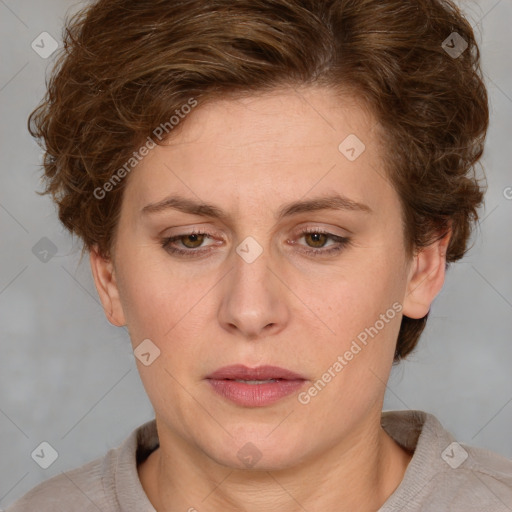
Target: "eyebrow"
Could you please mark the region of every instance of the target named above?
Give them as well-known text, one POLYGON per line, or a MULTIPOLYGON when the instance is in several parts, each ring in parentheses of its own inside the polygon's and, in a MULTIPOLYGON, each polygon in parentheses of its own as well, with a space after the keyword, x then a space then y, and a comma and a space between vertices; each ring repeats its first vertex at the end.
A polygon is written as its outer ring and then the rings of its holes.
MULTIPOLYGON (((326 196, 320 196, 308 200, 291 202, 283 205, 278 211, 275 216, 277 221, 296 214, 330 209, 331 210, 357 211, 370 214, 374 211, 368 206, 350 199, 345 196, 338 194, 333 194, 326 196)), ((194 215, 210 217, 218 219, 227 219, 229 216, 224 210, 212 204, 200 202, 177 195, 171 195, 158 202, 149 204, 143 207, 141 213, 145 215, 159 213, 169 209, 173 209, 194 215)))

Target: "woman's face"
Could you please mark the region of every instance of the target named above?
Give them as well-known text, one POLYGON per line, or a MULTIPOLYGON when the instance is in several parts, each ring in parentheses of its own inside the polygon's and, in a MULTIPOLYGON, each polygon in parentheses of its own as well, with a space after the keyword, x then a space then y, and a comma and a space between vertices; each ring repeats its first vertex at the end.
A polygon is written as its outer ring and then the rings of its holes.
MULTIPOLYGON (((437 260, 406 259, 399 198, 386 177, 374 119, 350 100, 325 89, 306 88, 299 92, 285 89, 241 100, 224 100, 197 107, 166 146, 151 149, 129 176, 120 215, 114 265, 90 253, 96 284, 111 323, 128 326, 134 350, 147 339, 136 352, 140 376, 156 414, 162 448, 173 442, 200 452, 219 463, 235 468, 257 463, 259 468, 284 468, 355 438, 379 418, 402 315, 423 317, 440 286, 422 285, 424 274, 437 260), (217 379, 208 378, 216 371, 233 364, 253 368, 267 364, 293 372, 301 377, 264 384, 228 381, 239 374, 223 374, 217 379), (182 198, 173 205, 209 204, 214 208, 190 213, 179 207, 146 208, 172 196, 182 198), (165 238, 178 237, 164 248, 165 238), (105 278, 113 268, 113 280, 105 278)), ((266 380, 281 373, 250 375, 238 380, 266 380)))

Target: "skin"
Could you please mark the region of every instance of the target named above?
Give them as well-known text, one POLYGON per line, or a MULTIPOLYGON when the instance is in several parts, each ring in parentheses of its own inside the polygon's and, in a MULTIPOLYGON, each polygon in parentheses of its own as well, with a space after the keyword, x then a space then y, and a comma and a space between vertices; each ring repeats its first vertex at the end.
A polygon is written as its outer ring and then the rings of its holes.
POLYGON ((143 488, 156 510, 241 511, 376 511, 400 484, 411 456, 380 427, 380 417, 402 315, 423 318, 443 284, 448 236, 408 258, 404 245, 399 197, 385 176, 376 120, 352 98, 311 86, 299 90, 283 88, 248 98, 218 100, 194 109, 166 145, 153 149, 130 174, 125 192, 112 260, 101 259, 95 247, 90 252, 91 271, 106 314, 111 324, 128 327, 134 350, 147 337, 160 349, 160 356, 147 367, 136 359, 142 382, 155 411, 160 446, 137 468, 143 488), (220 367, 239 363, 251 367, 270 364, 293 370, 308 379, 302 391, 318 380, 363 330, 376 322, 396 301, 404 307, 307 405, 300 404, 295 393, 266 407, 241 407, 214 393, 204 377, 220 367), (277 222, 273 215, 284 203, 335 192, 369 206, 372 212, 334 210, 303 212, 277 222), (159 201, 171 193, 214 204, 228 213, 223 220, 173 210, 143 217, 140 212, 145 205, 159 201), (172 255, 161 246, 163 237, 189 233, 194 228, 211 230, 213 237, 173 243, 183 250, 211 249, 197 258, 172 255), (299 234, 303 227, 322 228, 338 236, 351 236, 351 243, 333 255, 309 255, 304 251, 334 247, 337 241, 299 234), (337 148, 349 134, 356 134, 367 149, 351 162, 337 148), (250 264, 235 251, 247 236, 254 237, 264 252, 250 264), (243 464, 236 453, 248 442, 254 443, 262 457, 252 469, 243 464))

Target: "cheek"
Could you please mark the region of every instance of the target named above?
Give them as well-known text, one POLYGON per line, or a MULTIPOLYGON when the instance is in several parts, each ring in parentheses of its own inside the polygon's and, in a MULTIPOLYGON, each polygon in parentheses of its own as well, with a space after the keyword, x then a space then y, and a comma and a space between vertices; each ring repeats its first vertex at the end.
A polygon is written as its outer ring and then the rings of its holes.
POLYGON ((145 367, 140 367, 142 371, 141 376, 146 386, 152 387, 152 382, 166 382, 170 377, 166 372, 162 373, 164 367, 177 376, 189 371, 191 367, 196 367, 204 358, 204 346, 205 332, 209 332, 211 325, 207 319, 211 320, 214 303, 212 303, 213 289, 218 281, 218 275, 203 275, 199 278, 185 271, 185 266, 166 264, 165 259, 159 258, 151 259, 149 254, 144 258, 128 258, 123 260, 122 277, 120 289, 123 309, 129 329, 133 350, 145 339, 149 339, 158 347, 160 354, 154 365, 162 370, 156 375, 152 372, 147 372, 145 367))
POLYGON ((119 257, 118 285, 121 303, 132 337, 136 339, 150 337, 160 337, 172 327, 184 314, 182 310, 193 299, 193 287, 186 285, 182 276, 171 271, 171 267, 164 266, 161 260, 156 261, 148 251, 131 252, 127 251, 119 257))
MULTIPOLYGON (((382 243, 371 246, 354 248, 335 265, 320 265, 312 263, 306 268, 285 270, 284 277, 301 301, 297 301, 284 292, 277 300, 288 301, 292 315, 292 324, 303 324, 303 328, 310 333, 315 329, 318 337, 331 340, 325 347, 336 346, 341 349, 363 330, 372 325, 396 300, 400 300, 401 281, 399 265, 403 257, 395 245, 382 243)), ((118 284, 123 308, 134 345, 146 338, 154 339, 163 346, 171 338, 174 346, 191 339, 204 328, 204 318, 211 318, 213 308, 222 297, 217 296, 213 289, 222 273, 212 267, 211 271, 200 271, 198 276, 189 270, 194 264, 183 265, 172 261, 160 247, 153 245, 138 246, 127 242, 121 246, 133 248, 120 254, 118 284)))
POLYGON ((338 394, 342 388, 347 400, 355 406, 359 399, 366 404, 371 397, 375 398, 382 390, 382 381, 387 381, 387 373, 393 359, 394 349, 400 326, 403 279, 399 267, 401 259, 399 251, 373 251, 368 249, 369 256, 355 258, 342 267, 328 279, 323 279, 324 284, 321 290, 309 294, 308 301, 313 301, 312 309, 331 330, 323 329, 326 334, 318 338, 316 346, 313 350, 309 349, 309 356, 314 352, 317 363, 318 378, 330 378, 324 373, 329 371, 336 376, 335 383, 323 397, 327 400, 340 400, 338 394))
POLYGON ((405 285, 402 273, 399 267, 400 253, 386 254, 382 251, 377 251, 369 249, 366 255, 361 249, 356 256, 344 259, 341 264, 325 271, 322 275, 318 274, 312 279, 302 283, 300 294, 307 298, 307 303, 313 305, 312 309, 322 314, 325 321, 336 331, 340 329, 345 332, 355 327, 363 327, 369 322, 373 323, 395 302, 401 299, 405 285), (316 286, 311 286, 316 281, 316 286))
POLYGON ((378 260, 360 261, 337 278, 327 282, 322 293, 309 294, 316 307, 311 307, 333 332, 324 330, 327 334, 316 339, 316 346, 307 348, 306 357, 314 359, 317 373, 311 388, 302 396, 303 400, 311 400, 311 410, 323 411, 330 404, 336 403, 339 407, 331 410, 332 422, 343 422, 347 415, 360 416, 363 410, 380 399, 392 364, 394 349, 400 326, 401 314, 400 277, 393 269, 392 260, 383 258, 378 260))

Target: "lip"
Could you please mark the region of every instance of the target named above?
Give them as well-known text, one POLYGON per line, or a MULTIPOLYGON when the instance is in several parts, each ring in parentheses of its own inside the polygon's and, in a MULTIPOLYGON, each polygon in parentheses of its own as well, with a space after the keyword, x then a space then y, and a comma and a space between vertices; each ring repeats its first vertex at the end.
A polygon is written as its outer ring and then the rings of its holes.
POLYGON ((270 405, 288 396, 303 387, 307 379, 297 373, 275 366, 262 366, 254 368, 249 368, 243 365, 234 365, 221 368, 206 377, 208 382, 213 390, 224 398, 238 405, 246 407, 261 407, 270 405), (274 379, 276 381, 257 384, 252 384, 236 381, 239 380, 269 380, 274 379))
POLYGON ((289 370, 274 366, 266 365, 252 368, 242 365, 232 365, 228 366, 222 367, 206 377, 206 379, 224 379, 257 380, 280 379, 287 380, 306 380, 305 377, 289 370))

